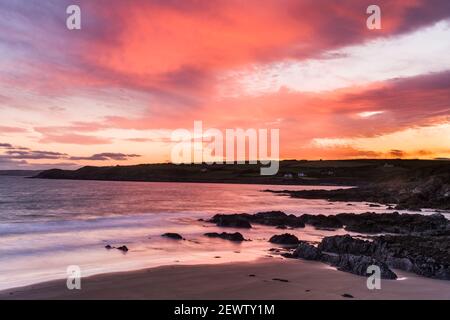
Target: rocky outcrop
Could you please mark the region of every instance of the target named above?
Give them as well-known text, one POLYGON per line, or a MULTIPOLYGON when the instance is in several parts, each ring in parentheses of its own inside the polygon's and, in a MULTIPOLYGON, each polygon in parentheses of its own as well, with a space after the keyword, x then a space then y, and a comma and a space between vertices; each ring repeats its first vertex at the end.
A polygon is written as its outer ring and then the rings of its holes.
POLYGON ((209 222, 217 223, 216 224, 217 226, 224 227, 243 228, 247 228, 247 229, 252 227, 249 221, 248 215, 246 214, 230 214, 232 215, 216 214, 209 222))
POLYGON ((395 205, 396 210, 415 210, 420 211, 421 208, 433 208, 437 209, 450 210, 450 163, 446 162, 440 163, 436 162, 431 165, 408 169, 404 168, 393 175, 386 175, 378 179, 373 179, 370 184, 356 188, 352 188, 329 190, 298 190, 294 191, 290 190, 267 190, 267 191, 289 195, 295 198, 320 199, 325 199, 329 201, 340 201, 371 202, 373 207, 377 203, 388 205, 395 205))
POLYGON ((304 241, 300 241, 300 243, 297 248, 296 248, 292 254, 292 257, 305 259, 306 260, 319 260, 321 255, 321 251, 316 247, 304 241))
POLYGON ((391 236, 382 236, 375 239, 374 242, 375 250, 374 255, 385 261, 393 267, 412 272, 423 276, 440 279, 450 280, 450 230, 434 233, 409 235, 391 236))
POLYGON ((236 242, 240 242, 245 241, 245 239, 242 234, 238 232, 234 233, 230 233, 222 232, 224 233, 219 233, 213 232, 215 233, 205 233, 204 235, 211 238, 219 238, 227 240, 236 242))
POLYGON ((295 245, 299 243, 299 239, 294 235, 286 233, 285 234, 277 235, 272 236, 269 241, 269 242, 277 244, 288 245, 295 245))
POLYGON ((332 215, 328 216, 322 215, 316 215, 304 214, 299 218, 306 224, 312 225, 313 226, 318 229, 333 229, 342 228, 343 224, 337 217, 332 215))
POLYGON ((368 212, 360 214, 348 213, 327 216, 323 215, 318 215, 304 214, 300 216, 291 215, 278 211, 271 211, 257 213, 253 215, 249 214, 232 214, 228 215, 220 214, 216 215, 209 221, 223 227, 246 228, 251 228, 251 224, 258 224, 274 226, 280 229, 285 229, 286 227, 297 228, 303 227, 307 224, 311 225, 318 229, 331 229, 344 228, 349 231, 364 233, 390 233, 407 234, 415 232, 420 232, 444 230, 450 227, 450 221, 440 214, 426 215, 416 214, 382 213, 368 212))
POLYGON ((342 236, 335 236, 327 237, 323 238, 321 242, 318 246, 318 249, 321 251, 334 253, 339 254, 367 255, 369 256, 373 254, 374 248, 372 242, 354 238, 349 235, 344 235, 342 236))
POLYGON ((128 252, 129 250, 127 246, 124 245, 116 248, 117 249, 124 252, 128 252))
POLYGON ((252 214, 229 214, 231 215, 219 214, 215 215, 209 222, 215 223, 219 226, 225 227, 246 228, 251 228, 251 223, 258 224, 280 227, 280 228, 287 227, 300 228, 305 226, 303 221, 301 218, 294 215, 287 215, 286 213, 279 211, 271 211, 269 212, 262 212, 251 215, 252 214))
POLYGON ((289 215, 283 212, 279 211, 270 211, 268 212, 261 212, 250 216, 249 218, 251 222, 264 225, 275 226, 282 226, 296 228, 301 228, 306 227, 302 219, 292 214, 289 215))
POLYGON ((345 213, 334 216, 345 225, 345 230, 364 233, 404 233, 421 232, 439 230, 445 230, 450 224, 450 222, 441 214, 426 215, 416 214, 399 214, 398 212, 390 213, 383 213, 368 212, 360 214, 345 213))
POLYGON ((364 276, 368 266, 374 264, 380 267, 384 279, 394 279, 393 273, 389 268, 399 269, 428 277, 446 280, 450 280, 450 229, 437 232, 429 232, 424 234, 404 235, 394 235, 374 237, 372 241, 357 239, 348 235, 340 236, 325 237, 317 247, 301 242, 289 257, 321 261, 337 267, 340 270, 364 276))
POLYGON ((184 240, 184 239, 180 234, 176 233, 165 233, 161 235, 163 236, 161 237, 165 237, 176 240, 184 240))
POLYGON ((450 224, 450 222, 441 214, 426 215, 416 214, 399 214, 398 212, 388 213, 383 213, 367 212, 362 214, 346 213, 326 216, 322 215, 313 215, 305 214, 299 217, 304 223, 312 225, 318 229, 334 229, 343 227, 349 231, 364 233, 391 233, 406 234, 414 232, 420 232, 441 230, 445 230, 450 224))
POLYGON ((339 257, 335 263, 332 263, 338 270, 347 272, 362 276, 367 276, 371 275, 368 273, 369 267, 374 265, 379 267, 381 272, 381 279, 396 279, 397 275, 391 270, 387 264, 374 258, 362 255, 343 254, 338 256, 339 257))
POLYGON ((104 248, 108 250, 115 249, 119 250, 125 253, 129 251, 128 247, 124 245, 119 247, 115 247, 108 244, 109 245, 104 246, 106 247, 104 248))

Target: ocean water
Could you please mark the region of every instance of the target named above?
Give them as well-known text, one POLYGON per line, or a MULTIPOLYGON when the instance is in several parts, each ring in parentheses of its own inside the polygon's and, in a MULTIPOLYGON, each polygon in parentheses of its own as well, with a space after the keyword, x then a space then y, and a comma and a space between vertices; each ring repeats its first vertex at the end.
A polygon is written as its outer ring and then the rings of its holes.
MULTIPOLYGON (((279 186, 255 185, 179 183, 121 182, 28 179, 21 177, 0 177, 0 290, 66 277, 67 266, 79 265, 83 276, 109 272, 132 270, 165 265, 219 263, 235 261, 251 261, 268 255, 272 245, 267 241, 272 235, 284 232, 273 227, 255 225, 251 230, 224 229, 197 219, 208 218, 217 213, 254 213, 262 211, 278 210, 298 215, 306 213, 327 215, 348 212, 359 213, 369 211, 388 212, 385 207, 369 208, 367 203, 354 203, 350 206, 343 202, 330 202, 323 200, 295 199, 262 191, 266 189, 280 190, 329 189, 338 187, 310 186, 279 186), (206 232, 223 232, 239 231, 250 240, 240 244, 218 239, 211 239, 202 235, 206 232), (177 241, 160 237, 164 232, 178 232, 187 240, 177 241), (103 247, 108 244, 115 246, 125 245, 131 250, 126 253, 116 250, 108 250, 103 247)), ((321 231, 308 227, 289 231, 304 240, 319 241, 324 236, 349 233, 343 230, 333 231, 321 231)), ((425 214, 434 213, 429 209, 425 214)))

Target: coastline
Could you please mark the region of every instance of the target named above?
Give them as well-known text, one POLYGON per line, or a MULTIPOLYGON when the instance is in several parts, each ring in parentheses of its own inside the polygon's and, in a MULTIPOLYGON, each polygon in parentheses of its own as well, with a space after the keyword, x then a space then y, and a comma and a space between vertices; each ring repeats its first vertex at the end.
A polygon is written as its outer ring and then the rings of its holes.
POLYGON ((101 274, 84 278, 81 283, 81 290, 67 290, 65 280, 56 280, 23 287, 0 291, 0 300, 43 299, 61 299, 65 300, 76 299, 169 299, 173 300, 186 299, 198 300, 231 299, 243 300, 247 299, 276 300, 284 299, 291 300, 323 299, 327 300, 354 299, 450 299, 450 281, 435 280, 396 270, 401 280, 381 280, 381 290, 368 290, 366 286, 366 278, 335 270, 320 262, 287 259, 274 261, 274 258, 262 258, 254 262, 217 264, 213 265, 173 265, 133 271, 101 274), (350 295, 355 298, 345 298, 344 294, 350 295))

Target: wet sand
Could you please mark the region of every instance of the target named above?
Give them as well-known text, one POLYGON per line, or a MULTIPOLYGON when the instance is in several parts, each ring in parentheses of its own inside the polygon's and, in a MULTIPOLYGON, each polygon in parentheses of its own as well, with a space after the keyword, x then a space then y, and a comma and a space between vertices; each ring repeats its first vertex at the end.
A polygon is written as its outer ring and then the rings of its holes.
POLYGON ((82 279, 82 290, 67 290, 66 280, 58 280, 0 292, 0 299, 194 299, 292 299, 296 300, 311 299, 353 299, 342 297, 346 293, 357 299, 450 299, 450 281, 434 280, 395 270, 401 280, 381 280, 381 290, 367 290, 366 278, 335 270, 324 264, 319 262, 273 258, 264 258, 254 262, 213 265, 178 266, 168 266, 136 271, 106 274, 93 276, 82 279))

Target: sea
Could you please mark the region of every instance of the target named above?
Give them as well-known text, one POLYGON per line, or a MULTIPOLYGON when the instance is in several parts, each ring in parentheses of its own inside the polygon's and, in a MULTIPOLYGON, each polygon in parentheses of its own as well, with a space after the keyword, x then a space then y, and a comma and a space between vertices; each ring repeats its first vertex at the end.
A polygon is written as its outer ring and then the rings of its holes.
MULTIPOLYGON (((359 235, 340 229, 335 231, 317 230, 310 226, 293 230, 281 230, 268 226, 255 225, 250 229, 221 228, 204 221, 216 214, 249 213, 277 210, 290 214, 300 215, 305 213, 331 215, 346 212, 360 213, 369 211, 382 212, 392 212, 384 206, 374 208, 363 202, 333 202, 317 199, 296 199, 280 194, 271 193, 264 190, 299 190, 344 188, 333 186, 294 186, 238 184, 90 181, 33 179, 21 177, 0 176, 0 290, 23 286, 46 281, 67 278, 68 266, 77 266, 84 277, 96 274, 134 270, 171 265, 211 264, 252 261, 263 258, 283 259, 268 249, 275 247, 267 241, 272 235, 289 232, 304 240, 318 242, 325 236, 340 234, 359 235), (251 240, 238 243, 205 237, 204 232, 241 232, 245 238, 251 240), (160 236, 168 232, 180 233, 186 239, 179 241, 160 236), (129 247, 126 253, 116 249, 106 250, 105 245, 129 247)), ((421 214, 433 214, 434 210, 426 210, 421 214)))

